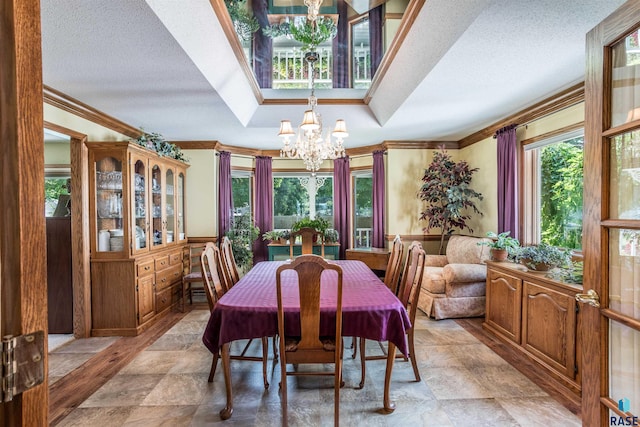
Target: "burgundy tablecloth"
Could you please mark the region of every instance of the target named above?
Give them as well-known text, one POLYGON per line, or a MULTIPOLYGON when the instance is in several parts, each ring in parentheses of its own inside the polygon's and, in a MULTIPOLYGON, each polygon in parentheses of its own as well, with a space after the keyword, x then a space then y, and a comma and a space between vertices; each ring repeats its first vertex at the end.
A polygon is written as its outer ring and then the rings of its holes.
MULTIPOLYGON (((277 301, 275 281, 277 267, 286 261, 267 261, 259 263, 219 300, 212 313, 203 336, 204 345, 212 352, 217 352, 223 344, 236 340, 277 335, 277 301)), ((397 298, 363 262, 340 260, 334 262, 343 268, 343 336, 363 337, 372 340, 393 342, 403 354, 407 354, 405 332, 410 326, 410 321, 406 310, 397 298)), ((298 317, 299 304, 296 273, 288 270, 283 276, 283 299, 285 310, 285 324, 298 330, 286 330, 287 335, 295 336, 299 334, 299 321, 289 321, 298 317)), ((335 309, 336 303, 335 287, 330 286, 333 292, 322 291, 321 296, 321 313, 324 307, 335 309)), ((335 316, 321 315, 321 335, 331 335, 335 329, 335 316)), ((337 274, 333 271, 325 271, 321 280, 337 280, 337 274)))

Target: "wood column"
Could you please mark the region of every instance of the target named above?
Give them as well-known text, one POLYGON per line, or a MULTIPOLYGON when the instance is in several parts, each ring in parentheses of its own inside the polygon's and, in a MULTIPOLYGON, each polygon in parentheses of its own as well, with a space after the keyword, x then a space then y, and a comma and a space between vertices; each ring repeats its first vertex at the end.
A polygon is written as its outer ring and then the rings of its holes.
MULTIPOLYGON (((0 3, 0 53, 2 57, 0 64, 0 126, 2 150, 2 166, 0 170, 0 317, 0 334, 5 335, 18 335, 47 330, 47 294, 46 247, 44 207, 44 162, 43 105, 40 4, 38 0, 5 0, 0 3)), ((44 426, 48 424, 47 344, 45 339, 43 359, 45 376, 43 383, 5 403, 0 406, 0 425, 23 426, 44 426)))

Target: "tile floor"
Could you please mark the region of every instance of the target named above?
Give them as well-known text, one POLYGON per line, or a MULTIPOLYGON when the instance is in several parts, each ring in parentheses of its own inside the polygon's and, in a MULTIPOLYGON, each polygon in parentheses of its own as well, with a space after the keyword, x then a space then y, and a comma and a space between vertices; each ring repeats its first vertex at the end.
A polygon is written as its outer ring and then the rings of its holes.
MULTIPOLYGON (((360 375, 360 362, 350 357, 350 351, 346 351, 344 370, 345 387, 341 390, 340 417, 342 425, 393 426, 547 426, 551 425, 580 426, 581 420, 452 320, 433 321, 420 314, 416 326, 416 348, 422 380, 415 383, 410 363, 397 360, 392 379, 391 396, 398 406, 393 414, 381 415, 385 361, 371 361, 367 363, 367 377, 364 389, 356 390, 360 375)), ((234 383, 234 412, 231 420, 221 421, 218 414, 225 401, 224 377, 219 366, 213 383, 206 383, 212 356, 200 341, 209 313, 205 310, 193 310, 60 422, 59 426, 222 426, 281 426, 280 396, 278 392, 279 364, 272 367, 269 374, 270 388, 265 391, 262 384, 261 363, 232 361, 232 376, 234 383)), ((289 378, 289 426, 327 426, 333 424, 333 399, 332 378, 289 378)), ((118 338, 94 338, 86 340, 73 340, 50 353, 51 382, 89 357, 94 350, 99 351, 118 338)), ((380 351, 375 343, 368 342, 367 352, 380 351)))

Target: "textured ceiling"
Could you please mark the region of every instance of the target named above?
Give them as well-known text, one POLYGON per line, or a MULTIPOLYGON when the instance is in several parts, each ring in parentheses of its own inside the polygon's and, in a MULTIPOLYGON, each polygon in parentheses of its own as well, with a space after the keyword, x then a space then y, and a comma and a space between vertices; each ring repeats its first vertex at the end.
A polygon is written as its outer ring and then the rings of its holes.
MULTIPOLYGON (((302 119, 303 105, 261 105, 255 96, 208 0, 95 0, 42 0, 43 78, 45 84, 130 125, 161 134, 171 140, 217 140, 227 145, 277 150, 281 145, 277 135, 280 120, 286 118, 297 124, 302 119)), ((585 34, 625 0, 427 0, 384 78, 368 104, 320 105, 318 109, 327 124, 344 117, 351 132, 345 146, 352 147, 376 144, 386 140, 419 140, 456 141, 584 79, 585 34)), ((318 98, 363 99, 366 91, 361 90, 317 91, 318 98)), ((262 91, 265 98, 307 98, 308 91, 271 91, 262 91)))

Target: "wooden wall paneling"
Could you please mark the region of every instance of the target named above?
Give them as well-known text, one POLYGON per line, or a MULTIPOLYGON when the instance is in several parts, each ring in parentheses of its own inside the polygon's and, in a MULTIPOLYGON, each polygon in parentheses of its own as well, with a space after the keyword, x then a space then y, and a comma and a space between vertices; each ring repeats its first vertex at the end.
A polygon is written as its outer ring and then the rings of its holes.
MULTIPOLYGON (((43 213, 44 199, 44 150, 42 88, 42 69, 40 4, 38 0, 7 0, 0 3, 0 50, 2 57, 0 64, 0 132, 2 136, 2 166, 0 173, 0 274, 0 332, 2 336, 11 335, 16 336, 41 331, 47 332, 45 221, 43 213)), ((8 402, 0 405, 0 425, 23 426, 47 426, 48 408, 48 367, 47 344, 45 339, 43 359, 45 381, 8 402)))
POLYGON ((89 174, 88 151, 86 144, 86 135, 81 137, 72 136, 70 146, 71 170, 72 189, 71 194, 71 232, 73 237, 71 241, 73 265, 72 269, 73 279, 73 308, 74 336, 78 338, 86 338, 90 336, 91 326, 91 287, 90 264, 90 240, 89 217, 89 174))
POLYGON ((63 334, 69 334, 73 332, 73 303, 72 270, 71 227, 71 216, 65 217, 54 217, 46 218, 47 259, 48 333, 63 334))

